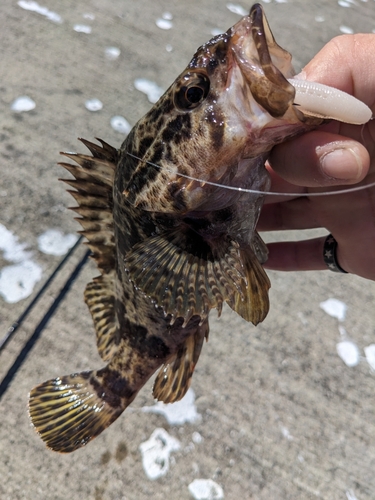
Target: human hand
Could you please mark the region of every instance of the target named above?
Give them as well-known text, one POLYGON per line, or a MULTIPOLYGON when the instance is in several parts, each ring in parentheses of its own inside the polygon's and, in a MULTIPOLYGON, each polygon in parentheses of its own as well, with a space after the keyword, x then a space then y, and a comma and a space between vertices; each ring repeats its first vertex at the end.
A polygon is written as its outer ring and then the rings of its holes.
MULTIPOLYGON (((271 154, 268 167, 271 175, 273 192, 310 193, 340 190, 349 185, 360 186, 375 183, 375 119, 362 126, 351 125, 333 121, 315 130, 275 147, 271 154)), ((340 266, 348 272, 370 279, 375 280, 375 186, 347 194, 320 196, 267 197, 258 225, 258 231, 290 230, 325 227, 334 237, 337 242, 337 260, 340 266)), ((351 94, 367 104, 375 115, 375 65, 372 60, 372 55, 375 51, 375 34, 339 36, 330 41, 303 70, 307 80, 326 84, 351 94)), ((269 259, 265 265, 269 269, 289 271, 296 270, 322 270, 327 268, 323 258, 323 248, 325 237, 297 242, 282 242, 269 244, 269 259)))

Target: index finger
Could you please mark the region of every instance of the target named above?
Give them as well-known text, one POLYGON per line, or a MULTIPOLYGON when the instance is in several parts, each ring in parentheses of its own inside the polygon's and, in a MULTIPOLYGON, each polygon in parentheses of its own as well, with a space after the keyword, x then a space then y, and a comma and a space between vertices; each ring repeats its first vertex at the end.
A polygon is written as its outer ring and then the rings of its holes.
POLYGON ((323 47, 319 52, 305 67, 300 75, 311 81, 314 81, 328 85, 344 91, 354 96, 362 101, 375 111, 375 96, 374 92, 375 78, 375 66, 372 62, 372 55, 375 50, 375 34, 356 34, 354 35, 342 35, 334 38, 323 47))

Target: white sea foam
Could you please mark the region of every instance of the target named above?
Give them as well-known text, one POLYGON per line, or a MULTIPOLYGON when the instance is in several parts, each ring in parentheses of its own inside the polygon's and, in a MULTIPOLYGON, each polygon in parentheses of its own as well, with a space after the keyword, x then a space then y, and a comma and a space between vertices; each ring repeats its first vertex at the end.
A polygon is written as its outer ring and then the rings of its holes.
POLYGON ((154 413, 163 415, 167 420, 170 425, 182 425, 185 423, 193 423, 201 420, 201 416, 197 411, 195 404, 195 392, 190 388, 182 400, 172 404, 166 404, 159 402, 152 406, 146 406, 141 409, 144 412, 154 413))
POLYGON ((2 251, 4 259, 10 262, 16 263, 21 262, 25 260, 29 260, 32 254, 30 251, 26 251, 27 245, 25 244, 19 243, 19 239, 13 233, 0 223, 0 251, 2 251))
POLYGON ((165 475, 169 471, 170 455, 173 451, 178 451, 181 446, 178 440, 168 434, 166 430, 162 428, 156 428, 148 440, 140 444, 139 448, 142 455, 142 461, 143 467, 149 479, 154 480, 165 475))
POLYGON ((38 238, 38 246, 40 251, 46 254, 57 256, 65 255, 69 249, 77 242, 78 236, 74 234, 65 234, 57 229, 50 229, 41 234, 38 238))
POLYGON ((353 34, 354 32, 355 31, 351 28, 345 25, 341 25, 339 28, 340 32, 344 34, 353 34))
POLYGON ((118 116, 116 115, 111 118, 110 122, 111 126, 114 130, 123 134, 128 135, 132 128, 128 121, 123 117, 122 116, 118 116))
POLYGON ((91 26, 86 25, 82 24, 75 24, 73 27, 74 31, 81 33, 89 34, 93 31, 92 30, 91 26))
POLYGON ((359 364, 360 358, 360 352, 357 346, 353 341, 348 340, 344 340, 337 343, 336 346, 337 352, 339 356, 348 367, 353 367, 359 364))
POLYGON ((373 371, 375 371, 375 344, 370 344, 370 345, 364 348, 365 356, 368 363, 373 371))
POLYGON ((150 103, 156 103, 163 93, 163 89, 154 82, 144 78, 138 78, 134 81, 134 85, 137 90, 146 94, 150 103))
POLYGON ((330 298, 325 301, 320 303, 320 307, 328 314, 333 317, 337 318, 339 321, 343 321, 345 318, 347 309, 347 305, 343 302, 337 299, 333 298, 330 298))
POLYGON ((95 112, 100 110, 103 108, 103 104, 100 100, 96 98, 92 98, 85 101, 85 107, 90 111, 95 112))
POLYGON ((283 436, 284 437, 288 440, 292 441, 294 438, 290 433, 289 429, 287 427, 283 426, 281 426, 281 432, 283 436))
POLYGON ((11 105, 11 110, 18 113, 23 112, 25 112, 33 110, 36 106, 36 104, 34 100, 27 96, 21 96, 16 99, 15 99, 11 105))
MULTIPOLYGON (((0 250, 3 254, 3 258, 13 264, 3 267, 0 271, 0 294, 6 302, 11 303, 17 302, 29 296, 32 292, 36 284, 42 277, 42 267, 32 260, 33 253, 27 249, 27 245, 19 242, 18 237, 11 231, 7 229, 4 225, 0 224, 0 250)), ((38 237, 38 241, 39 249, 46 254, 55 255, 64 255, 68 250, 77 240, 77 235, 71 234, 64 235, 61 231, 52 229, 47 231, 38 237)))
POLYGON ((224 499, 224 494, 223 490, 219 484, 210 479, 195 479, 188 487, 190 493, 195 500, 220 500, 224 499))
POLYGON ((246 16, 249 14, 249 10, 246 9, 241 6, 242 5, 231 3, 227 3, 226 5, 227 9, 233 13, 237 14, 241 16, 246 16))
POLYGON ((63 21, 60 15, 54 12, 49 10, 47 7, 43 7, 39 5, 36 1, 28 0, 19 0, 17 3, 20 7, 26 10, 35 12, 45 17, 49 20, 58 24, 61 24, 63 21))
POLYGON ((19 263, 0 269, 0 294, 7 303, 15 303, 29 296, 32 292, 35 285, 42 278, 42 270, 40 266, 31 260, 25 260, 19 263))
POLYGON ((198 444, 202 443, 204 439, 202 435, 198 432, 197 433, 196 431, 192 433, 192 439, 193 443, 198 444))
POLYGON ((159 18, 156 20, 156 24, 160 29, 167 30, 171 29, 173 26, 173 24, 170 19, 159 18))
POLYGON ((119 48, 115 47, 107 47, 105 50, 105 55, 108 60, 115 60, 119 57, 121 52, 119 48))
POLYGON ((347 490, 346 493, 347 500, 358 500, 353 490, 351 489, 349 490, 347 490))

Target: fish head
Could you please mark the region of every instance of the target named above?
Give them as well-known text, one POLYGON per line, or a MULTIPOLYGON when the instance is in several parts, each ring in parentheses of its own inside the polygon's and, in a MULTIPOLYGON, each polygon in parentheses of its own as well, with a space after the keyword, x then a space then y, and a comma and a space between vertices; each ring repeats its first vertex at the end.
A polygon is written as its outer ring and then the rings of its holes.
POLYGON ((258 176, 259 165, 263 166, 268 153, 274 145, 321 123, 320 119, 304 116, 294 104, 295 89, 288 81, 294 74, 290 54, 276 43, 261 6, 255 3, 248 14, 226 32, 213 38, 198 49, 187 67, 145 117, 139 122, 142 129, 135 127, 135 155, 149 165, 137 166, 126 190, 129 195, 129 200, 146 208, 155 205, 163 211, 190 211, 208 206, 212 209, 221 208, 233 202, 233 194, 218 195, 217 191, 205 183, 218 183, 225 185, 261 189, 267 188, 266 175, 258 176), (139 190, 139 179, 134 178, 141 172, 145 181, 139 190), (147 135, 147 148, 143 147, 141 136, 147 135), (152 178, 152 185, 147 180, 147 170, 152 178), (152 198, 153 203, 149 204, 151 191, 155 194, 152 198), (191 179, 199 179, 201 183, 191 179))

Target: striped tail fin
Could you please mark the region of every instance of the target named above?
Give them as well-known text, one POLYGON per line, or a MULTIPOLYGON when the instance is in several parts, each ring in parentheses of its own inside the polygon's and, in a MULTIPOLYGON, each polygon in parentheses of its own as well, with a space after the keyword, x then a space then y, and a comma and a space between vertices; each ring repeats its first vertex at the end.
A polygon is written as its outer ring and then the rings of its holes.
POLYGON ((29 396, 29 414, 33 425, 40 436, 47 446, 55 451, 63 453, 71 452, 85 445, 109 426, 119 416, 135 397, 137 391, 130 390, 125 381, 123 387, 123 394, 115 393, 106 382, 106 369, 97 371, 87 371, 49 380, 33 388, 29 396))

